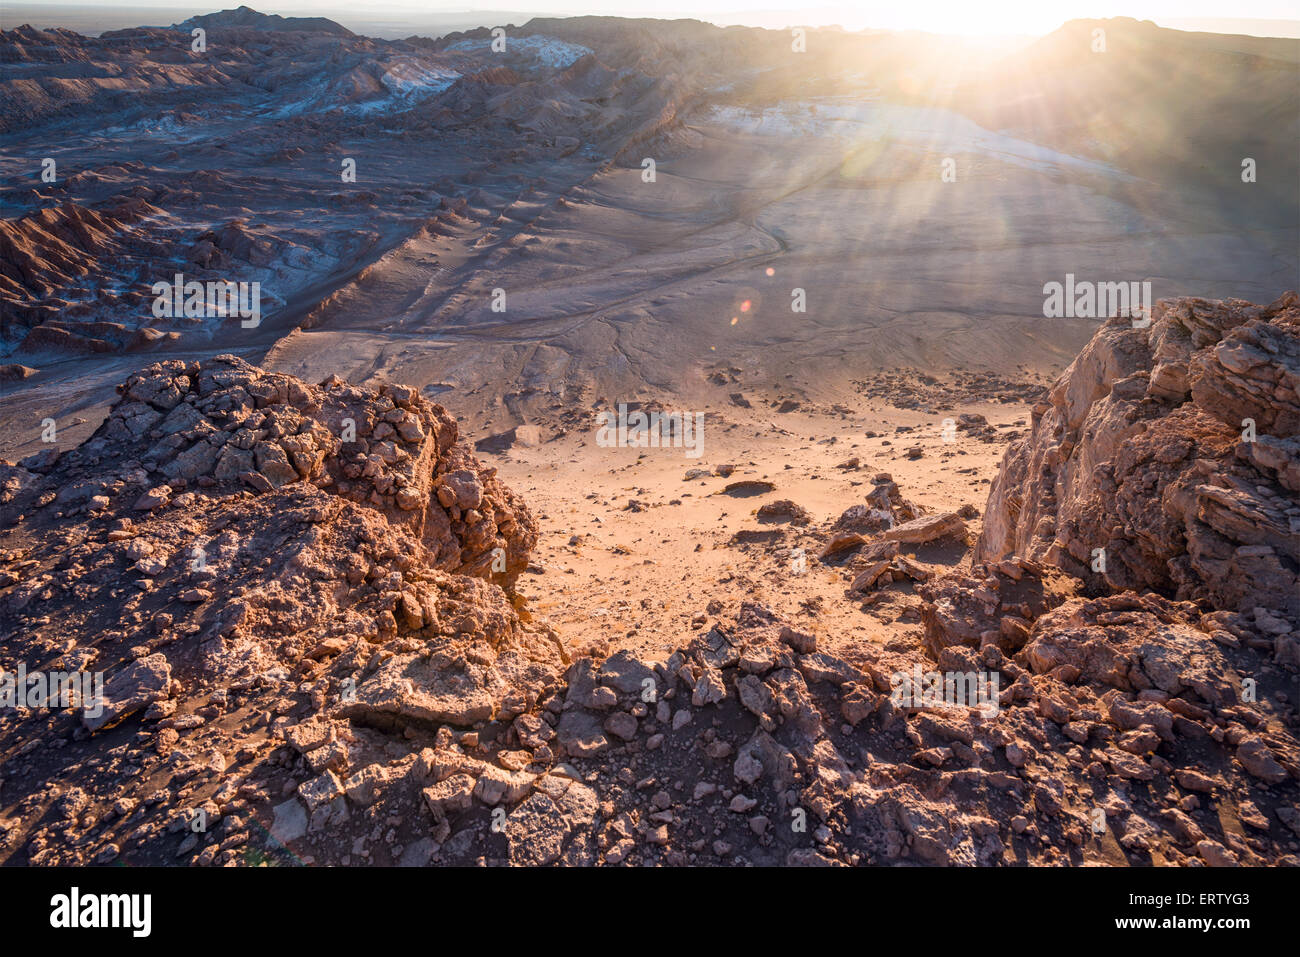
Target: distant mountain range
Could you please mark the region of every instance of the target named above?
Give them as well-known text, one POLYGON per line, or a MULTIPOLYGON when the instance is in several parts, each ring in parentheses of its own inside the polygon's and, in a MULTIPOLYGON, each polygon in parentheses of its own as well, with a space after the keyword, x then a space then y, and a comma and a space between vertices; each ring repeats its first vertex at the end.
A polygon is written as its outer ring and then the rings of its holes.
POLYGON ((246 6, 192 17, 178 24, 171 25, 175 29, 191 30, 197 27, 207 30, 223 28, 242 28, 281 32, 308 32, 350 37, 356 35, 338 23, 325 17, 285 17, 275 14, 264 14, 246 6))

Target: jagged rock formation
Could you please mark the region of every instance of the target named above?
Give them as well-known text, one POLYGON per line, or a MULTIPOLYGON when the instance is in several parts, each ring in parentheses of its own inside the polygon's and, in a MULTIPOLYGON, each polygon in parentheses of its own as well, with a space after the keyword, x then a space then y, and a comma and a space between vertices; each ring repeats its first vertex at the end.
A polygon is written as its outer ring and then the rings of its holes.
MULTIPOLYGON (((225 355, 203 363, 162 362, 127 380, 112 413, 92 438, 64 456, 42 453, 4 471, 3 500, 10 564, 4 601, 7 614, 58 621, 60 633, 80 635, 70 643, 52 637, 42 653, 57 656, 82 650, 102 668, 133 648, 163 648, 171 668, 179 665, 171 649, 179 641, 185 663, 206 680, 246 683, 314 658, 392 638, 400 627, 450 639, 469 635, 488 650, 473 678, 499 697, 511 693, 492 662, 535 640, 542 659, 558 661, 552 640, 521 624, 497 584, 509 587, 523 568, 537 535, 535 521, 521 501, 457 442, 456 424, 442 409, 402 386, 365 391, 333 378, 316 388, 225 355)), ((9 649, 25 635, 8 631, 9 649)))
MULTIPOLYGON (((359 390, 333 377, 317 388, 225 355, 203 363, 162 362, 127 380, 109 417, 91 439, 66 454, 44 453, 2 468, 3 570, 0 574, 0 652, 10 685, 19 661, 30 671, 107 672, 101 706, 75 701, 64 709, 5 710, 4 739, 28 741, 49 731, 94 753, 140 717, 159 732, 152 749, 167 756, 180 736, 216 717, 236 697, 270 709, 224 742, 236 750, 277 712, 285 690, 305 690, 324 661, 346 676, 345 711, 359 723, 392 726, 398 721, 459 725, 511 717, 559 682, 565 656, 548 627, 522 620, 505 591, 525 565, 536 538, 536 523, 521 501, 457 442, 456 424, 442 409, 401 385, 359 390), (403 700, 394 708, 386 698, 395 686, 403 700)), ((7 787, 42 787, 41 774, 13 763, 6 769, 7 787)), ((131 794, 131 782, 109 774, 88 783, 131 794)), ((29 851, 32 861, 51 859, 39 838, 29 851)), ((77 769, 45 767, 45 783, 77 769)), ((308 697, 323 704, 324 682, 308 697)))
POLYGON ((1104 780, 1138 781, 1141 792, 1124 800, 1132 821, 1118 839, 1125 851, 1168 861, 1190 852, 1211 866, 1276 856, 1279 841, 1293 851, 1299 820, 1293 806, 1300 764, 1294 696, 1300 661, 1300 551, 1296 429, 1300 422, 1300 298, 1290 292, 1269 306, 1179 298, 1158 302, 1149 329, 1118 318, 1103 327, 1035 410, 1031 435, 1010 447, 991 491, 970 574, 948 576, 920 586, 926 649, 943 667, 981 655, 1015 683, 1002 694, 1034 705, 1038 719, 1028 737, 1008 744, 1008 758, 1056 792, 1039 810, 1051 815, 1063 792, 1073 804, 1089 786, 1102 823, 1111 819, 1113 801, 1102 797, 1104 780), (1240 821, 1265 839, 1241 843, 1207 812, 1198 793, 1211 795, 1218 811, 1231 802, 1240 821), (1160 848, 1153 820, 1162 820, 1174 842, 1160 848))
POLYGON ((1300 306, 1298 296, 1291 292, 1268 306, 1190 299, 1161 300, 1155 307, 1149 328, 1135 328, 1129 319, 1114 319, 1099 331, 1035 411, 1031 435, 1010 448, 991 492, 976 561, 994 560, 1012 553, 1057 564, 1108 589, 1135 589, 1208 603, 1209 608, 1248 613, 1258 607, 1300 622, 1300 306), (1104 571, 1097 561, 1096 549, 1104 549, 1104 571))
POLYGON ((429 551, 429 565, 449 572, 491 577, 509 585, 524 567, 537 535, 535 522, 522 502, 457 441, 457 426, 446 411, 404 386, 386 386, 376 393, 332 377, 314 389, 287 375, 264 372, 233 356, 219 356, 200 365, 170 359, 128 379, 108 419, 88 442, 53 465, 45 452, 23 462, 47 474, 31 494, 49 495, 43 489, 57 489, 50 501, 63 508, 63 514, 122 515, 130 526, 133 515, 171 504, 174 494, 194 486, 183 503, 188 515, 235 489, 253 497, 304 485, 377 510, 390 525, 404 528, 429 551), (122 495, 151 484, 132 509, 122 495))
MULTIPOLYGON (((27 340, 28 349, 46 347, 71 337, 82 342, 84 351, 114 351, 126 344, 133 330, 119 324, 120 335, 105 335, 105 329, 114 324, 67 322, 90 310, 55 295, 98 269, 100 260, 116 257, 162 255, 162 245, 130 235, 128 227, 146 217, 161 213, 142 198, 129 198, 97 211, 72 202, 34 212, 14 220, 0 221, 0 304, 6 319, 4 340, 27 340), (39 332, 28 335, 27 329, 39 326, 39 332)), ((104 303, 133 308, 145 299, 142 295, 115 296, 107 291, 98 297, 104 303)))

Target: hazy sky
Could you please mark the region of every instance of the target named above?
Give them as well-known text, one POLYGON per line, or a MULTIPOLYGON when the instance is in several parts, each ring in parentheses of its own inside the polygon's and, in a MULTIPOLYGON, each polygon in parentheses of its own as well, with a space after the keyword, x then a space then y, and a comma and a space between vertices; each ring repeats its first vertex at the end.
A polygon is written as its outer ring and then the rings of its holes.
POLYGON ((1294 20, 1300 17, 1300 0, 983 0, 920 0, 853 2, 815 2, 804 5, 788 0, 667 0, 660 5, 634 0, 389 0, 343 4, 336 0, 215 0, 209 3, 177 0, 52 0, 47 6, 158 7, 214 10, 237 6, 242 2, 263 12, 284 14, 335 13, 345 10, 358 18, 429 14, 453 11, 482 10, 486 24, 493 10, 565 14, 596 13, 632 17, 669 17, 690 16, 722 23, 744 23, 762 26, 839 24, 851 30, 869 27, 969 34, 1046 33, 1070 19, 1121 16, 1165 22, 1202 18, 1227 19, 1246 18, 1294 20))

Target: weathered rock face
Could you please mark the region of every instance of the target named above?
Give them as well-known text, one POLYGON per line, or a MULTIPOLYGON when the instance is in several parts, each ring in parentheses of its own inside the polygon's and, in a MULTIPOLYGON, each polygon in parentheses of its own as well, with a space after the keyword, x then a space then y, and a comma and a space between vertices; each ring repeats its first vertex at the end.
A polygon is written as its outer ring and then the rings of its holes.
POLYGON ((1149 328, 1134 328, 1130 320, 1116 318, 1103 327, 1056 384, 1044 405, 1036 408, 1031 435, 1010 448, 991 491, 975 561, 995 560, 1010 554, 1051 562, 1111 589, 1153 590, 1178 599, 1204 600, 1214 608, 1246 612, 1258 607, 1283 616, 1300 629, 1300 392, 1300 298, 1290 292, 1269 306, 1185 298, 1158 301, 1149 328))
MULTIPOLYGON (((985 523, 971 568, 919 585, 926 652, 943 669, 987 667, 998 670, 1002 714, 988 736, 1031 788, 1038 817, 1057 818, 1065 807, 1088 808, 1094 837, 1112 827, 1127 858, 1177 863, 1193 855, 1212 867, 1254 859, 1277 860, 1299 824, 1289 802, 1300 778, 1300 751, 1292 702, 1300 653, 1296 473, 1300 375, 1300 300, 1290 293, 1269 307, 1186 299, 1159 302, 1148 330, 1114 319, 1098 332, 1036 411, 1031 435, 1009 449, 988 501, 985 523), (1231 805, 1260 839, 1243 841, 1208 815, 1198 793, 1213 793, 1217 807, 1231 805), (1109 788, 1125 792, 1131 783, 1142 791, 1117 801, 1109 788)), ((1028 834, 1036 825, 1031 814, 1013 818, 1012 831, 1028 834)), ((1066 829, 1067 840, 1082 846, 1089 838, 1066 829)))
MULTIPOLYGON (((332 378, 317 388, 226 356, 198 364, 161 362, 121 385, 122 398, 93 438, 61 456, 47 452, 0 471, 0 669, 12 678, 19 662, 31 673, 98 673, 102 695, 0 713, 0 740, 23 749, 24 761, 7 765, 4 785, 30 805, 63 793, 77 827, 88 801, 104 802, 110 820, 151 819, 130 838, 99 836, 77 851, 25 811, 0 834, 6 859, 17 827, 29 862, 112 860, 127 846, 157 861, 162 842, 200 809, 233 858, 248 837, 236 828, 214 829, 221 816, 243 822, 255 806, 276 845, 344 823, 406 778, 420 747, 538 710, 540 700, 562 686, 568 658, 550 627, 527 620, 504 589, 526 564, 537 528, 524 505, 457 442, 456 425, 444 410, 399 385, 365 390, 332 378), (284 742, 304 757, 300 766, 286 772, 284 742), (163 790, 138 775, 141 766, 162 772, 163 790), (113 757, 90 772, 82 760, 106 751, 113 757), (57 747, 32 747, 51 735, 57 747)), ((519 800, 520 784, 509 777, 473 786, 483 801, 519 800)), ((211 864, 219 848, 215 840, 194 861, 211 864)), ((560 801, 567 780, 546 792, 560 801)), ((428 768, 408 780, 429 783, 428 768)))
POLYGON ((1175 605, 1156 596, 1128 593, 1092 600, 1074 598, 1036 620, 1022 657, 1035 674, 1049 674, 1063 666, 1072 680, 1113 688, 1136 695, 1153 691, 1155 699, 1167 701, 1180 696, 1203 708, 1207 706, 1226 709, 1236 705, 1241 678, 1225 657, 1224 649, 1211 639, 1208 631, 1196 626, 1200 617, 1193 607, 1175 605))
MULTIPOLYGON (((497 714, 508 700, 533 697, 559 674, 563 657, 548 630, 523 624, 503 590, 526 564, 537 528, 525 506, 456 442, 456 425, 444 410, 399 385, 369 391, 332 379, 315 388, 286 375, 264 372, 231 356, 197 365, 165 361, 127 380, 109 417, 91 439, 56 460, 44 455, 24 468, 5 467, 6 571, 0 605, 6 625, 3 635, 33 668, 40 658, 86 651, 102 671, 137 656, 136 649, 161 650, 161 666, 182 672, 186 681, 251 682, 337 656, 365 665, 375 644, 406 641, 386 663, 389 671, 409 657, 419 657, 431 684, 447 683, 475 700, 465 722, 497 714), (48 623, 27 634, 15 624, 23 619, 48 623)), ((380 675, 366 673, 355 690, 358 709, 374 698, 380 675)), ((86 725, 94 731, 134 710, 116 706, 86 725)))
POLYGON ((200 365, 174 361, 161 362, 128 379, 119 389, 123 396, 96 434, 50 473, 44 485, 60 487, 59 505, 84 507, 102 487, 152 484, 135 511, 164 504, 177 488, 218 489, 244 488, 259 496, 286 489, 313 488, 378 511, 390 525, 406 528, 429 552, 432 567, 511 584, 524 567, 537 536, 536 523, 523 503, 457 441, 457 425, 445 411, 406 386, 384 386, 375 391, 354 387, 334 376, 314 388, 288 375, 262 371, 233 356, 219 356, 200 365))
POLYGON ((947 575, 921 585, 917 590, 923 599, 921 610, 926 650, 938 660, 946 649, 954 646, 979 649, 992 645, 1009 655, 1019 652, 1026 643, 1033 621, 1078 592, 1078 582, 1058 570, 1024 559, 1012 558, 985 568, 983 578, 958 573, 947 575))

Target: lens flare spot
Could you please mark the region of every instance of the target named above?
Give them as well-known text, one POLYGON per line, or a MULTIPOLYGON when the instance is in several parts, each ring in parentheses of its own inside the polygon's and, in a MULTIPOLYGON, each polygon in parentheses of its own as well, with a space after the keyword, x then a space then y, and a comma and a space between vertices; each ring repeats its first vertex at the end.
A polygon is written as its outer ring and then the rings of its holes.
POLYGON ((738 318, 738 317, 733 316, 730 321, 730 324, 734 326, 734 325, 738 324, 739 319, 738 318))
POLYGON ((775 271, 773 267, 766 267, 765 274, 770 277, 774 275, 775 271))
POLYGON ((746 300, 741 303, 740 310, 743 313, 750 311, 752 304, 751 300, 746 300))

